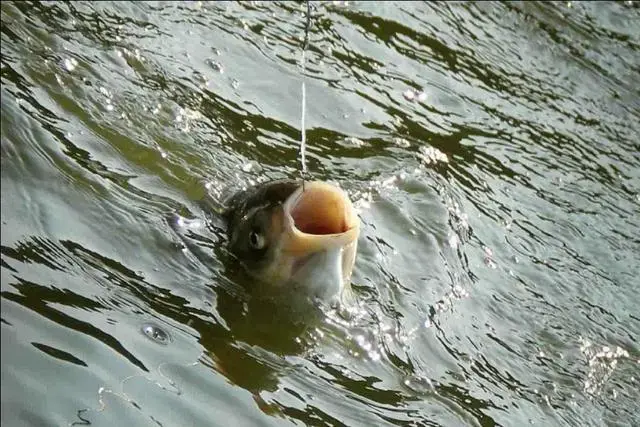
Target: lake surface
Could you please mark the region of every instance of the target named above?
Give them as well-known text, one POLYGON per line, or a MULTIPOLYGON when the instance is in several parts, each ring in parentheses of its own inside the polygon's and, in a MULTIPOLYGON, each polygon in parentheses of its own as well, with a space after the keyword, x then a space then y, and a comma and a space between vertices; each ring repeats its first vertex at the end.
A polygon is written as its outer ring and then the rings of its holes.
POLYGON ((2 424, 8 426, 89 425, 108 426, 374 425, 459 426, 639 426, 640 415, 640 10, 638 2, 469 3, 313 2, 306 65, 307 164, 311 177, 336 183, 349 192, 363 222, 353 283, 357 299, 347 310, 326 311, 303 323, 286 320, 285 309, 253 298, 224 249, 224 233, 215 214, 202 208, 201 199, 265 180, 298 176, 302 91, 301 49, 305 26, 306 4, 285 2, 202 3, 198 2, 2 2, 1 117, 2 240, 1 295, 2 424))

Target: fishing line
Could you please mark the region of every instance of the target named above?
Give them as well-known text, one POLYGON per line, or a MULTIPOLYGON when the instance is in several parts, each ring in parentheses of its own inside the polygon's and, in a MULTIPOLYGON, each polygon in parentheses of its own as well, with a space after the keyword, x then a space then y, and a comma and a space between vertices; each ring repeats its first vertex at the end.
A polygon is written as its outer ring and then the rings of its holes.
MULTIPOLYGON (((136 374, 125 377, 120 383, 120 391, 114 391, 103 386, 98 389, 98 398, 99 408, 88 408, 77 410, 77 417, 81 422, 75 421, 68 424, 70 426, 83 425, 87 425, 91 424, 89 420, 82 417, 86 413, 92 411, 99 413, 103 412, 106 408, 107 404, 104 399, 104 395, 108 393, 127 402, 140 410, 141 408, 125 391, 125 383, 135 378, 141 378, 155 385, 165 391, 171 391, 165 386, 155 380, 150 376, 146 374, 136 374)), ((175 381, 165 374, 162 370, 163 367, 169 365, 189 367, 195 366, 203 362, 204 351, 202 352, 195 362, 187 363, 182 363, 164 362, 160 363, 156 369, 159 376, 165 379, 174 390, 175 395, 180 396, 183 391, 177 386, 175 381)), ((152 415, 149 417, 155 421, 152 415)))
POLYGON ((305 1, 307 6, 306 17, 305 34, 303 43, 301 56, 302 78, 302 84, 301 82, 302 89, 301 112, 301 140, 300 147, 301 169, 301 174, 303 189, 304 192, 305 179, 307 172, 305 148, 306 150, 306 129, 305 125, 306 105, 306 89, 305 80, 306 68, 305 59, 306 53, 309 43, 309 35, 311 24, 311 8, 309 0, 305 1))
MULTIPOLYGON (((142 378, 154 384, 163 390, 170 391, 163 385, 146 374, 137 374, 128 376, 121 380, 119 392, 101 386, 98 391, 99 408, 88 408, 77 410, 77 418, 81 421, 70 422, 68 426, 83 425, 87 425, 91 424, 89 420, 82 416, 90 411, 101 413, 106 409, 107 405, 104 399, 104 394, 110 394, 123 400, 131 404, 140 409, 135 400, 128 395, 125 391, 125 384, 129 381, 135 378, 142 378)), ((307 172, 305 148, 306 150, 306 129, 305 125, 306 107, 306 87, 305 83, 306 67, 305 61, 306 51, 309 45, 309 34, 311 26, 311 8, 310 1, 307 0, 305 34, 302 47, 301 59, 302 77, 301 89, 302 93, 301 108, 301 139, 300 143, 301 173, 302 183, 304 192, 305 179, 307 172)), ((184 364, 166 362, 160 363, 156 369, 158 374, 166 380, 170 386, 174 388, 174 393, 179 396, 183 393, 175 382, 161 371, 163 367, 169 365, 192 367, 204 362, 201 354, 195 362, 184 364)))

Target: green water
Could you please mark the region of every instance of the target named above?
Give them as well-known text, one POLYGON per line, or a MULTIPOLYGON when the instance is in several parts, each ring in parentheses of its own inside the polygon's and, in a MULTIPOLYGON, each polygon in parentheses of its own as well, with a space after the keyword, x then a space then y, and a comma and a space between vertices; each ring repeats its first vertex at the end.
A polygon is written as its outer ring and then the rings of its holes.
POLYGON ((331 311, 302 324, 287 321, 282 308, 254 299, 238 280, 237 269, 224 250, 224 231, 199 202, 203 195, 270 179, 297 176, 301 104, 301 42, 304 36, 305 4, 286 2, 201 3, 197 2, 2 2, 1 218, 2 426, 93 425, 105 426, 372 425, 640 426, 640 9, 637 2, 469 3, 314 2, 306 82, 307 167, 314 178, 336 182, 349 192, 363 222, 353 282, 357 297, 349 315, 331 311), (185 223, 176 229, 175 214, 185 223))

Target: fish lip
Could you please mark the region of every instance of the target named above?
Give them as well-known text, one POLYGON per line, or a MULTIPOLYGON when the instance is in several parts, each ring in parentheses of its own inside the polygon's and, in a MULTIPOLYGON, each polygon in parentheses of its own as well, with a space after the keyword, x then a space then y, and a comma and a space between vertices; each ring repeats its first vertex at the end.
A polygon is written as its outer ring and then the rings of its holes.
POLYGON ((299 256, 303 256, 331 248, 346 246, 355 241, 359 234, 360 220, 346 192, 335 186, 318 181, 303 184, 288 197, 283 205, 284 217, 284 230, 287 235, 284 249, 288 252, 299 256))

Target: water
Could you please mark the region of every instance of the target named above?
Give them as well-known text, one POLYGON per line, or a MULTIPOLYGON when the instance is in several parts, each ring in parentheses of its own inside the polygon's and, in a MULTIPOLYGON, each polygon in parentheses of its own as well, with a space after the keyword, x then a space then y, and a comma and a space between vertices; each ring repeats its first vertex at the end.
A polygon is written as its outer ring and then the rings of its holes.
POLYGON ((608 425, 640 425, 640 296, 640 137, 640 10, 637 2, 410 3, 314 2, 310 47, 306 55, 307 167, 313 177, 338 183, 351 194, 363 222, 354 277, 357 300, 350 313, 329 312, 305 323, 287 322, 282 309, 247 295, 225 253, 217 216, 201 209, 201 197, 268 179, 299 176, 301 77, 299 63, 306 8, 302 3, 99 2, 70 4, 2 2, 2 299, 2 425, 332 425, 608 425))

